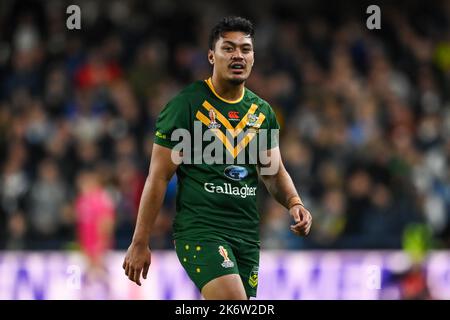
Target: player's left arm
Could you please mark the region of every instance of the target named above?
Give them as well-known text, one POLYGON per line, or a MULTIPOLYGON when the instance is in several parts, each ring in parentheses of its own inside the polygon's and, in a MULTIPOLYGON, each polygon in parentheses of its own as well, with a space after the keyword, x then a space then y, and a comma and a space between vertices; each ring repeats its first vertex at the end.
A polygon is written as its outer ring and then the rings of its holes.
POLYGON ((292 232, 300 236, 305 236, 309 234, 312 223, 312 217, 308 209, 304 205, 301 199, 289 174, 285 168, 282 161, 279 147, 275 147, 267 151, 267 159, 269 159, 266 165, 258 164, 258 173, 270 194, 282 205, 288 209, 290 214, 296 223, 290 227, 292 232), (272 170, 263 170, 268 168, 272 170))

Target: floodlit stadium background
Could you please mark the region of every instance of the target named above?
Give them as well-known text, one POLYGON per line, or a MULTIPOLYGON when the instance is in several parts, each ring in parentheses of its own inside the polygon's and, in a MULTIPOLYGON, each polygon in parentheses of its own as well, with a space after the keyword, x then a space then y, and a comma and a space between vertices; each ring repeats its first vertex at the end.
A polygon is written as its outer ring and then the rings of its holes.
POLYGON ((262 254, 261 258, 259 299, 450 299, 450 103, 450 1, 357 2, 279 1, 14 1, 0 1, 0 299, 199 299, 198 294, 176 260, 171 240, 171 222, 174 215, 175 179, 171 182, 151 240, 153 260, 148 279, 140 289, 125 278, 120 265, 132 234, 140 195, 146 177, 156 116, 165 103, 189 82, 205 78, 212 72, 206 58, 208 33, 212 25, 223 16, 236 13, 254 20, 256 27, 256 65, 247 86, 273 105, 281 125, 281 145, 284 161, 315 220, 311 234, 306 240, 289 234, 289 216, 260 188, 262 254), (97 213, 89 220, 111 235, 112 249, 104 255, 104 269, 91 271, 77 237, 80 231, 80 188, 86 181, 86 171, 100 175, 102 188, 108 193, 110 214, 97 213), (72 3, 81 7, 81 30, 66 30, 66 7, 72 3), (366 7, 377 3, 381 9, 381 30, 368 30, 366 7))

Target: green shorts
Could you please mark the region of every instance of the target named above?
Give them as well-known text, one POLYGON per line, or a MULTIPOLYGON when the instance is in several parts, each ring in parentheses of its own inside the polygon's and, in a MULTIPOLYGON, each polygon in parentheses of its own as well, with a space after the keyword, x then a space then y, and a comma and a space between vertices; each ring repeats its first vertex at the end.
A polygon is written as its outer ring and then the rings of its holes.
POLYGON ((179 260, 189 276, 201 292, 203 286, 212 280, 218 277, 229 274, 239 274, 242 280, 246 293, 248 297, 256 297, 258 282, 259 258, 260 249, 258 244, 251 244, 241 241, 234 241, 231 243, 228 241, 218 241, 214 240, 208 241, 203 241, 185 240, 177 239, 175 243, 175 249, 179 260))

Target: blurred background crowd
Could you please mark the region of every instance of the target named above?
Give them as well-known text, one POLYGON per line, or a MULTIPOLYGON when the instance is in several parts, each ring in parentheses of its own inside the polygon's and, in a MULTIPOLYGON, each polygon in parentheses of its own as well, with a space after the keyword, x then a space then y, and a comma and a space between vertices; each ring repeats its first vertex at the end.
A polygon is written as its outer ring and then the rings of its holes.
MULTIPOLYGON (((195 80, 206 79, 212 71, 206 57, 209 29, 222 17, 229 14, 243 15, 255 22, 255 68, 246 86, 272 104, 281 125, 281 148, 285 164, 315 220, 309 238, 297 238, 289 232, 290 219, 285 209, 279 205, 260 186, 261 237, 262 247, 268 249, 394 249, 421 244, 435 248, 450 248, 450 12, 450 1, 419 1, 381 2, 381 30, 368 30, 366 24, 368 3, 357 2, 277 1, 138 1, 7 1, 0 1, 0 250, 67 250, 82 247, 94 256, 105 248, 126 249, 131 239, 142 189, 147 175, 156 118, 162 107, 184 87, 195 80), (81 9, 81 30, 66 30, 66 7, 77 3, 81 9)), ((172 249, 171 235, 176 183, 176 177, 171 182, 151 239, 152 249, 172 249)))

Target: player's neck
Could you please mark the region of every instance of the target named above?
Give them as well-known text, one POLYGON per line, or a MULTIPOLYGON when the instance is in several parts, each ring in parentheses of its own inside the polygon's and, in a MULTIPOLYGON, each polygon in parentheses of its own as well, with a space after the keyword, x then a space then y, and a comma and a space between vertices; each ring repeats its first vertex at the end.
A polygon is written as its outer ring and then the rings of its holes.
POLYGON ((221 97, 225 99, 233 101, 238 100, 243 97, 244 87, 245 83, 244 82, 240 84, 233 84, 227 81, 220 79, 214 74, 211 78, 211 83, 216 93, 221 97))

